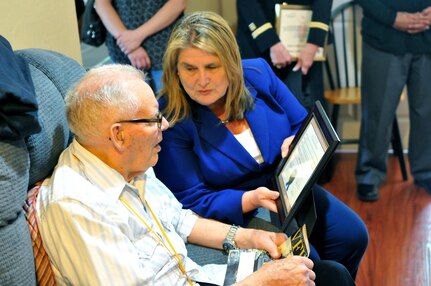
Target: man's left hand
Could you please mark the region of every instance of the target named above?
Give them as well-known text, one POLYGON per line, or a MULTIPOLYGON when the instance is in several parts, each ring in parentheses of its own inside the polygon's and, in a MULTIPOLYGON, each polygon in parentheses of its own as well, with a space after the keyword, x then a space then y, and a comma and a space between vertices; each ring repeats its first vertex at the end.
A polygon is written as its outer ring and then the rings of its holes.
POLYGON ((308 71, 312 65, 313 64, 315 55, 319 47, 315 44, 307 43, 299 55, 297 63, 293 69, 293 71, 296 71, 301 70, 302 74, 305 75, 309 72, 308 71))

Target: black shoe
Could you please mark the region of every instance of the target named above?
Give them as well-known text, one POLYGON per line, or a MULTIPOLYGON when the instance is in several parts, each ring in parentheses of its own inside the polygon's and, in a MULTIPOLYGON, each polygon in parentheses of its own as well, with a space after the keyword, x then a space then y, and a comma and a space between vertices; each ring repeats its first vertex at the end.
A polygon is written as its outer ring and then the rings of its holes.
POLYGON ((431 179, 426 179, 424 180, 415 180, 415 185, 416 185, 424 189, 425 189, 426 192, 431 195, 431 179))
POLYGON ((357 192, 356 194, 357 198, 363 201, 371 202, 375 201, 379 199, 379 192, 378 187, 374 185, 362 184, 358 184, 357 188, 357 192))

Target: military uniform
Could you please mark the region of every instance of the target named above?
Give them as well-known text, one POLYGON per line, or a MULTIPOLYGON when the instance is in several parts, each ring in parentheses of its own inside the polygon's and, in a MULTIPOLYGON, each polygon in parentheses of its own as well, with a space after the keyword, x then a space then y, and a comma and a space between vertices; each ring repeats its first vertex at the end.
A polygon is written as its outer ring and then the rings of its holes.
MULTIPOLYGON (((269 52, 269 48, 280 41, 275 29, 275 5, 286 1, 260 0, 237 0, 238 25, 237 32, 237 38, 242 58, 251 58, 262 57, 271 64, 269 52)), ((307 75, 303 77, 300 71, 292 72, 295 62, 285 68, 280 69, 272 68, 280 79, 284 81, 301 103, 308 109, 311 107, 315 100, 319 100, 325 105, 323 94, 323 85, 322 62, 314 62, 307 75)), ((324 45, 329 23, 332 4, 332 0, 296 0, 287 2, 287 4, 298 5, 306 5, 311 7, 313 12, 309 35, 307 41, 321 47, 324 45)))

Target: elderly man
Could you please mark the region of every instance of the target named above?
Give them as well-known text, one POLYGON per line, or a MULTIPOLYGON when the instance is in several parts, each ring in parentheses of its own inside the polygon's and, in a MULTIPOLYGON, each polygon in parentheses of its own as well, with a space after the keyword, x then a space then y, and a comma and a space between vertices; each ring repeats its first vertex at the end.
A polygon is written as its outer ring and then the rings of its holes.
MULTIPOLYGON (((189 210, 185 210, 169 191, 155 176, 151 167, 157 163, 163 131, 168 128, 168 123, 158 110, 158 103, 150 87, 145 83, 143 73, 130 66, 120 65, 106 65, 89 71, 66 96, 66 106, 68 121, 75 140, 62 154, 52 176, 44 181, 37 200, 37 210, 39 226, 44 245, 50 258, 57 283, 64 285, 192 285, 198 281, 202 285, 223 285, 226 265, 209 265, 201 267, 188 258, 185 241, 220 249, 228 233, 239 248, 257 248, 267 250, 273 258, 280 258, 278 247, 285 239, 285 234, 235 227, 215 221, 201 218, 189 210)), ((303 257, 290 257, 269 262, 237 285, 276 285, 282 281, 283 285, 315 285, 316 274, 313 270, 313 261, 303 257)), ((319 262, 315 265, 324 269, 322 276, 339 277, 334 285, 346 278, 347 271, 338 264, 319 262)))

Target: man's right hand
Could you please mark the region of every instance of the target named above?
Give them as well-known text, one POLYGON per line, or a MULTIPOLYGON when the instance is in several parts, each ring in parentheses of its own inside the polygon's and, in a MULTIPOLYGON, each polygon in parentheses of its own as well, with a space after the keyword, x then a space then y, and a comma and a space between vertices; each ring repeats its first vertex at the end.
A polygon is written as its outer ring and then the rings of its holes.
POLYGON ((282 259, 271 261, 265 264, 258 270, 243 280, 234 285, 264 285, 305 286, 313 286, 315 285, 314 281, 316 276, 312 269, 314 265, 312 261, 305 257, 297 256, 293 256, 282 259))
POLYGON ((287 65, 288 65, 292 62, 292 58, 286 47, 280 42, 279 42, 270 47, 270 57, 273 65, 278 68, 283 68, 287 65))

